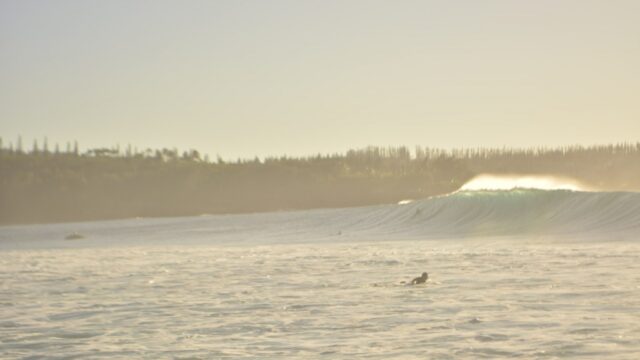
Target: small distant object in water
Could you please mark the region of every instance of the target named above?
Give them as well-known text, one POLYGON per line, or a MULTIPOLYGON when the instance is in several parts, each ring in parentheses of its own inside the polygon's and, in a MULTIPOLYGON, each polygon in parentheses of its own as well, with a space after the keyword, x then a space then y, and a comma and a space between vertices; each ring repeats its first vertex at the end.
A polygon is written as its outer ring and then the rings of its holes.
POLYGON ((70 234, 65 237, 65 240, 73 240, 84 239, 85 237, 85 236, 76 232, 70 234))
POLYGON ((411 199, 404 199, 406 200, 402 200, 397 203, 399 205, 404 205, 412 203, 415 200, 411 199))
POLYGON ((423 272, 421 276, 413 279, 410 284, 413 285, 417 284, 421 284, 425 283, 428 279, 428 274, 427 272, 423 272))

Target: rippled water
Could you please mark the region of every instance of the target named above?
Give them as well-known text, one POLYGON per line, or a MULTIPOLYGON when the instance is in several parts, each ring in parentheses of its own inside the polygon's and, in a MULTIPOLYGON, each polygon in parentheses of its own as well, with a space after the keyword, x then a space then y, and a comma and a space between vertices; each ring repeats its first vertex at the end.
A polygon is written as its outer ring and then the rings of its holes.
POLYGON ((202 358, 399 358, 462 359, 493 358, 589 358, 636 359, 640 357, 640 246, 630 242, 606 243, 530 243, 505 239, 494 241, 480 239, 472 241, 393 241, 268 244, 167 244, 84 246, 82 240, 62 248, 4 246, 0 254, 0 358, 202 358), (424 271, 431 273, 426 285, 406 286, 401 283, 424 271))

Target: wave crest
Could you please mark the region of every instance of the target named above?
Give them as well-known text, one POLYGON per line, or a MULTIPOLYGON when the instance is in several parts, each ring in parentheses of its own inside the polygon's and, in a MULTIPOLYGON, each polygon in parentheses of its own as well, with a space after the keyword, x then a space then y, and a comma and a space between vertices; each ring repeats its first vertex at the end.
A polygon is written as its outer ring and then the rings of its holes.
POLYGON ((588 188, 576 180, 564 177, 553 176, 527 175, 501 175, 483 174, 473 178, 462 186, 459 191, 497 190, 529 189, 552 190, 590 191, 588 188))

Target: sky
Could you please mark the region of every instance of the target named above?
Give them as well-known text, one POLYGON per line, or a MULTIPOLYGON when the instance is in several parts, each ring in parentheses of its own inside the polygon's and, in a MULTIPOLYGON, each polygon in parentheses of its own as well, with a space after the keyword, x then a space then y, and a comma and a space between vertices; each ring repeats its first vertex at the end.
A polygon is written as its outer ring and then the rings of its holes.
POLYGON ((586 145, 640 140, 640 1, 610 0, 481 0, 411 1, 343 0, 197 1, 131 0, 0 0, 0 135, 6 145, 21 136, 27 148, 46 137, 50 145, 77 140, 82 149, 129 144, 135 147, 192 149, 225 158, 332 153, 368 146, 503 147, 586 145))

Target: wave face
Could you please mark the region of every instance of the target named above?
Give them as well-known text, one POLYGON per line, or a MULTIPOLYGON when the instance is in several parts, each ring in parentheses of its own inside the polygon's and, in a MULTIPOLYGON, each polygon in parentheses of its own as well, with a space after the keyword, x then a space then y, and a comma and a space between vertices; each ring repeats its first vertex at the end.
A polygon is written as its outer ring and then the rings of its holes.
POLYGON ((395 210, 380 216, 373 216, 369 219, 373 225, 371 230, 380 230, 384 232, 411 235, 420 235, 428 237, 459 237, 517 235, 578 235, 609 236, 640 235, 640 193, 622 192, 582 192, 563 190, 516 189, 507 191, 482 190, 478 191, 462 191, 447 195, 414 202, 404 205, 397 205, 395 210))

